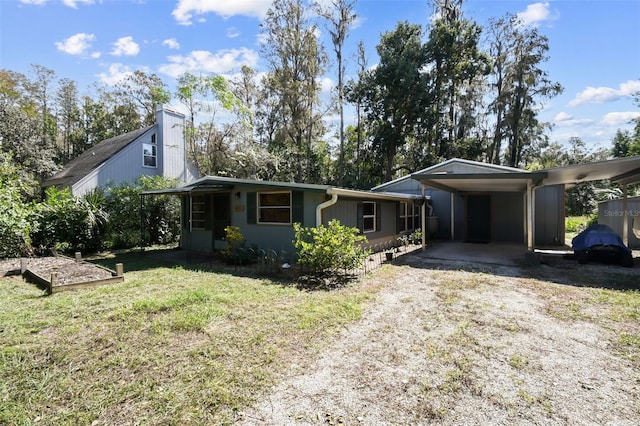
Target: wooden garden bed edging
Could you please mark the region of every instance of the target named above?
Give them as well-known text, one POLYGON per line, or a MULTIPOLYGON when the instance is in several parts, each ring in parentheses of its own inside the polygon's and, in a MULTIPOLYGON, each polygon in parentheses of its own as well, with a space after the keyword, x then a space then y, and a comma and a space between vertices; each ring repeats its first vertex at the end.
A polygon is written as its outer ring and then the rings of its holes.
MULTIPOLYGON (((20 258, 20 273, 34 281, 38 285, 45 288, 49 294, 82 288, 88 288, 102 285, 106 285, 124 282, 123 263, 116 264, 116 270, 114 271, 105 267, 82 261, 80 253, 76 253, 75 262, 85 264, 109 272, 112 276, 109 278, 102 278, 84 281, 60 283, 60 272, 52 272, 49 279, 28 268, 28 258, 20 258)), ((75 259, 64 256, 55 256, 73 261, 75 259)))

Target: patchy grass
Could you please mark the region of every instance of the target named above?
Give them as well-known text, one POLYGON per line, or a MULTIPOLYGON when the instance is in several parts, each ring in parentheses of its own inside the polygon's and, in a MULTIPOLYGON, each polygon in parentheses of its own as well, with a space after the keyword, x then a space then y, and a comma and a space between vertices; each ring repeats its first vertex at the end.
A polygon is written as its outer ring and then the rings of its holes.
POLYGON ((120 424, 132 421, 154 424, 230 424, 239 410, 251 403, 256 395, 270 385, 298 358, 311 356, 338 327, 359 318, 374 290, 361 283, 333 291, 306 291, 264 279, 243 278, 227 274, 167 266, 138 254, 130 253, 102 259, 101 263, 109 265, 122 261, 125 265, 125 283, 46 296, 34 286, 16 278, 3 278, 0 287, 0 414, 0 424, 120 424))

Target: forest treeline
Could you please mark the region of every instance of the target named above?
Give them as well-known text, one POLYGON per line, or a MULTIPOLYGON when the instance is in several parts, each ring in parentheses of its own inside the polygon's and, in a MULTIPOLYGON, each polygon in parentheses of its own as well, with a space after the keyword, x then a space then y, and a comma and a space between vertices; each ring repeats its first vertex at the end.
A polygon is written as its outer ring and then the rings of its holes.
POLYGON ((640 154, 640 119, 632 131, 619 131, 610 148, 591 153, 579 139, 573 138, 566 147, 549 143, 546 133, 550 125, 537 118, 543 103, 564 90, 545 70, 549 49, 548 38, 536 28, 526 26, 513 15, 495 17, 484 28, 462 13, 462 0, 433 0, 436 19, 418 23, 401 22, 384 34, 375 48, 380 62, 374 67, 367 63, 366 45, 349 38, 350 27, 357 18, 354 0, 335 0, 322 6, 306 0, 275 0, 262 24, 263 38, 261 53, 266 73, 245 66, 234 76, 185 74, 177 79, 175 94, 158 75, 137 70, 113 86, 94 85, 82 94, 74 80, 58 77, 53 69, 33 64, 30 76, 7 69, 0 70, 0 153, 10 156, 25 183, 32 188, 91 146, 105 139, 154 123, 157 106, 179 101, 187 113, 185 132, 189 155, 201 174, 337 185, 352 188, 367 188, 454 157, 524 168, 548 167, 615 156, 640 154), (338 82, 330 97, 321 94, 322 79, 327 76, 338 82), (349 61, 358 70, 356 79, 345 79, 345 63, 349 61), (331 36, 329 46, 322 45, 317 36, 318 28, 331 36), (355 112, 356 119, 345 125, 345 108, 355 112), (355 58, 343 55, 352 45, 358 53, 355 58))

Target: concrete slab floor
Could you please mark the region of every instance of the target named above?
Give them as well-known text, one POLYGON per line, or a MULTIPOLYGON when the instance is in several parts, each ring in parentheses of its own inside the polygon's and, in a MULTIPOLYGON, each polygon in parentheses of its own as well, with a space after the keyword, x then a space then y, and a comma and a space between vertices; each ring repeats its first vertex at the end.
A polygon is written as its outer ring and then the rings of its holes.
POLYGON ((523 244, 494 242, 484 243, 468 243, 457 241, 435 241, 423 252, 416 252, 417 255, 432 259, 455 261, 464 261, 494 264, 510 266, 521 265, 525 262, 525 255, 527 252, 527 247, 523 244))

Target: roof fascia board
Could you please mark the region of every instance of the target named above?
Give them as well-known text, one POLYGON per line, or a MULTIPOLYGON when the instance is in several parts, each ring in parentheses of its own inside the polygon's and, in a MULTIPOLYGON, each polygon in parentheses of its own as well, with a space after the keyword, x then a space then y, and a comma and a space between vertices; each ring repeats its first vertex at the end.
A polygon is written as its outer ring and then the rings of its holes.
POLYGON ((365 199, 393 200, 396 201, 409 201, 422 199, 422 195, 385 192, 375 192, 354 190, 332 187, 327 190, 327 194, 331 195, 335 194, 339 196, 354 198, 365 199))
POLYGON ((196 186, 211 183, 222 183, 236 185, 249 185, 262 186, 292 189, 295 190, 306 190, 320 192, 325 192, 331 186, 325 185, 306 184, 290 182, 264 181, 231 178, 215 176, 205 176, 186 186, 196 186))
POLYGON ((527 179, 535 182, 544 179, 548 176, 547 172, 511 172, 509 173, 475 173, 471 174, 451 173, 444 173, 440 174, 436 173, 430 174, 413 174, 412 178, 419 180, 454 180, 477 179, 502 180, 527 179))
POLYGON ((640 182, 640 167, 635 169, 619 175, 615 176, 610 179, 613 182, 619 182, 623 184, 629 184, 633 183, 640 182))
POLYGON ((425 180, 421 179, 419 180, 421 184, 427 187, 435 188, 435 189, 447 192, 456 193, 458 192, 458 190, 452 187, 426 179, 425 180))

